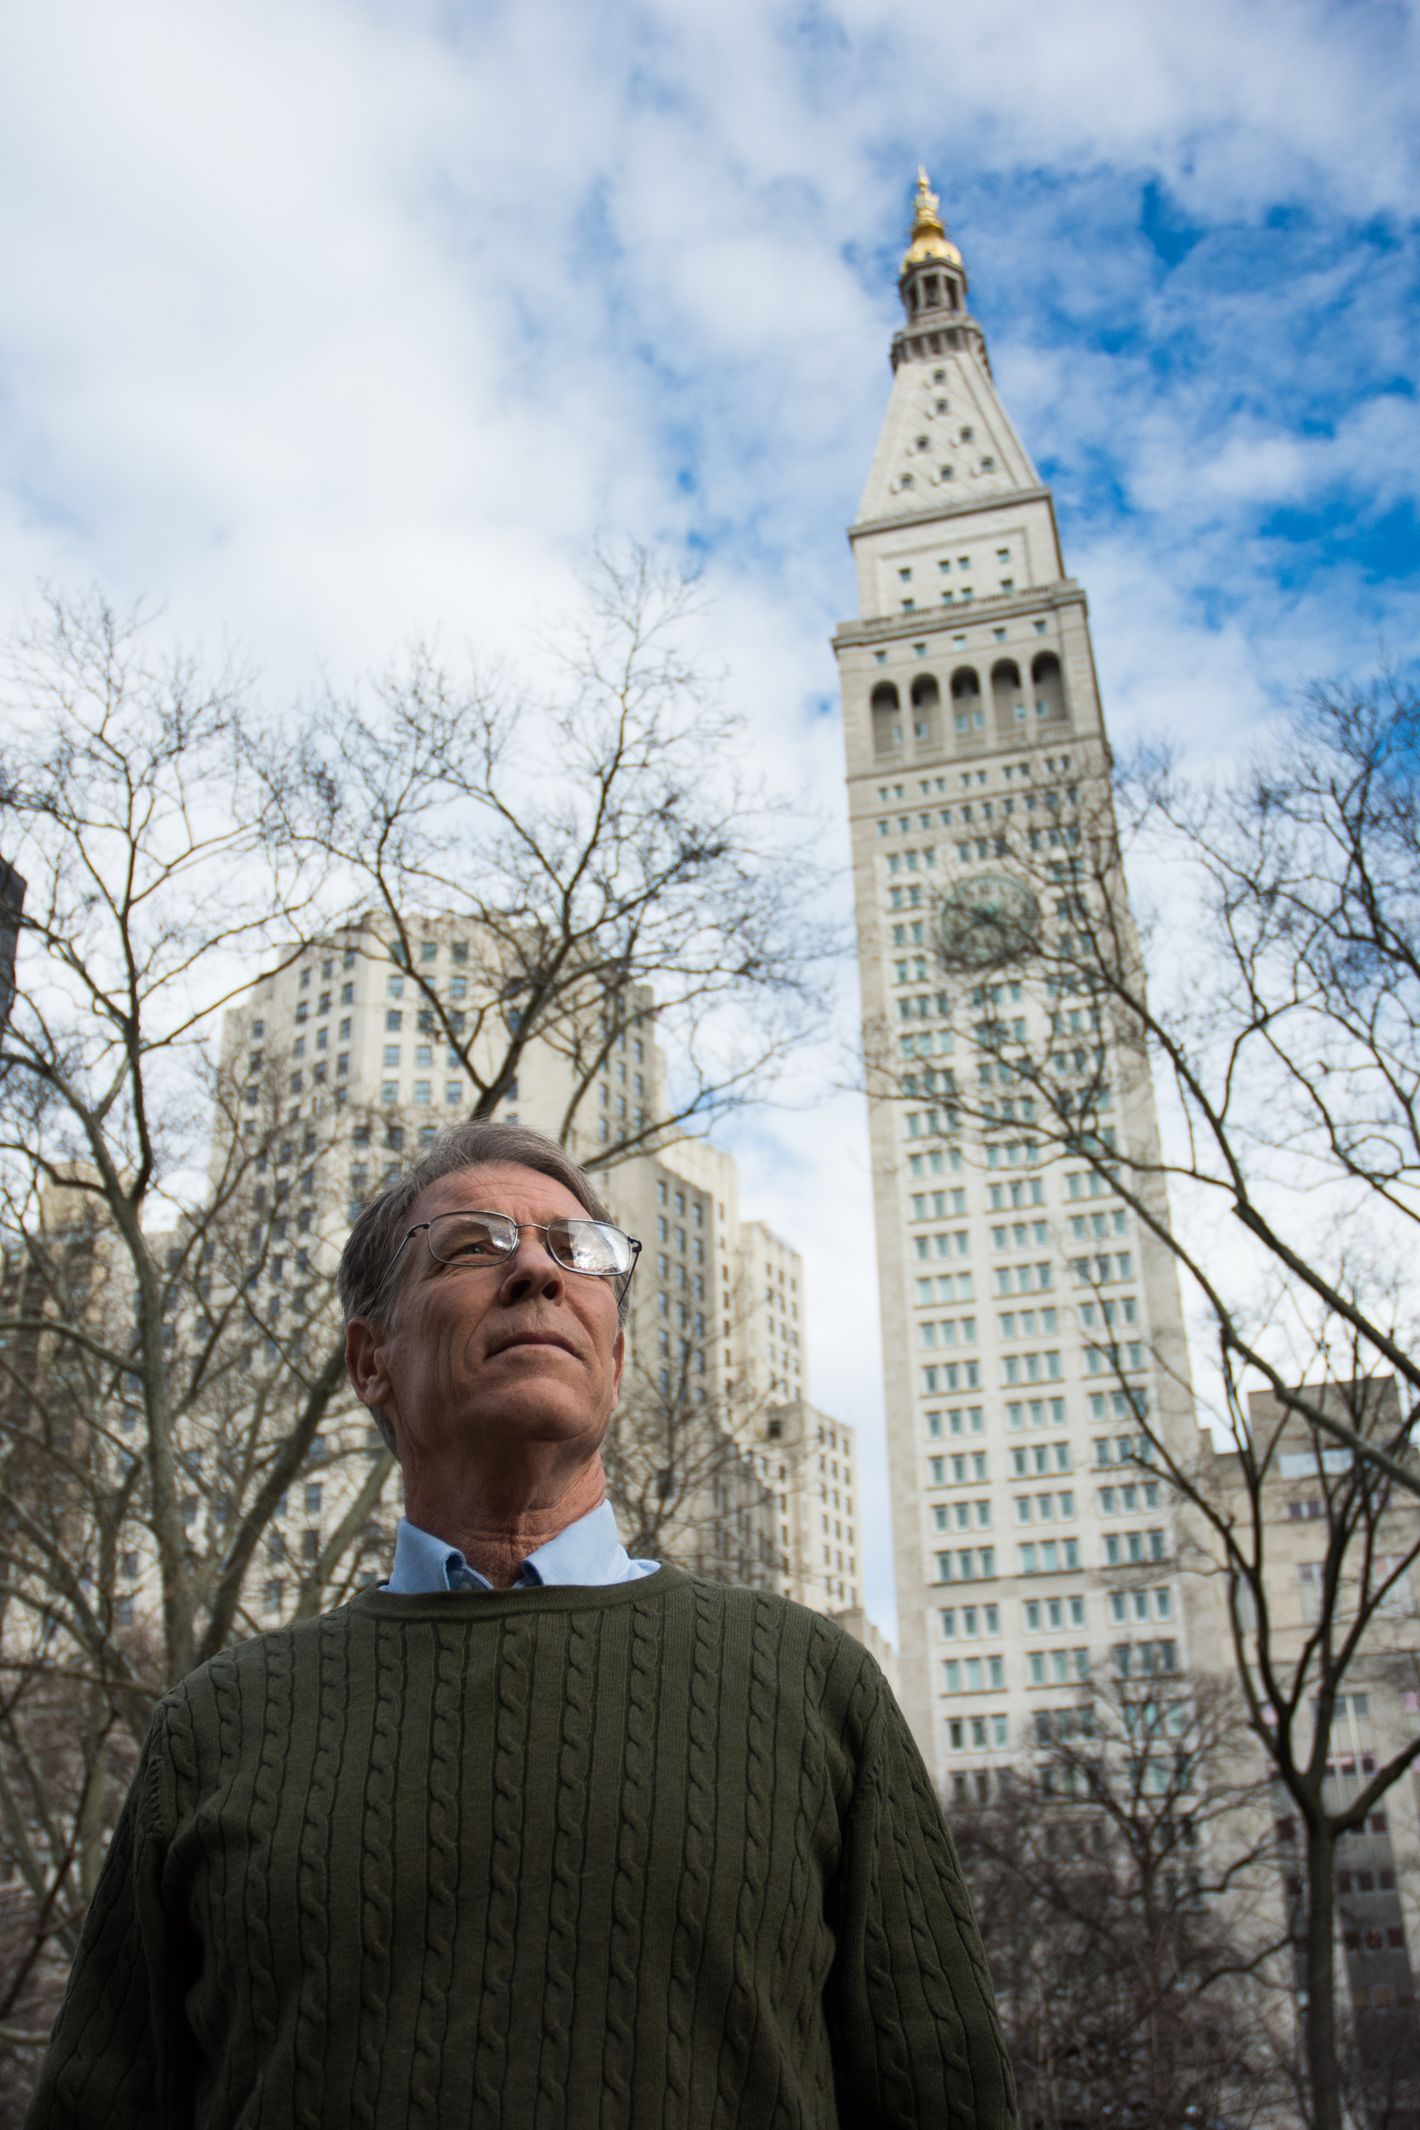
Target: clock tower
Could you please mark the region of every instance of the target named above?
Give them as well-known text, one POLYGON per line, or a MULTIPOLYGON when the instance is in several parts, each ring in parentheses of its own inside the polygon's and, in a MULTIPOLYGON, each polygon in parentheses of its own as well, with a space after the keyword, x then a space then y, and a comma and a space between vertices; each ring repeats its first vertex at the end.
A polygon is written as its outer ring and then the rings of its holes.
POLYGON ((1192 1434, 1185 1345, 1173 1263, 1096 1170, 1048 1145, 1020 1103, 1021 1129, 974 1130, 951 1104, 959 1076, 984 1070, 959 1047, 962 1009, 1016 1027, 1045 1050, 1067 1024, 1111 1084, 1115 1126, 1141 1152, 1157 1137, 1152 1097, 1136 1066, 1110 1055, 1088 1002, 1049 1004, 1011 974, 1015 955, 1040 919, 1046 879, 1069 883, 1083 813, 1108 808, 1108 752, 1083 589, 1066 571, 1052 500, 998 396, 963 262, 923 171, 898 284, 905 317, 891 344, 891 396, 851 539, 859 616, 837 629, 869 1096, 903 1704, 947 1803, 993 1795, 1002 1772, 1077 1718, 1082 1689, 1133 1664, 1174 1672, 1186 1662, 1169 1492, 1148 1474, 1136 1416, 1192 1434))

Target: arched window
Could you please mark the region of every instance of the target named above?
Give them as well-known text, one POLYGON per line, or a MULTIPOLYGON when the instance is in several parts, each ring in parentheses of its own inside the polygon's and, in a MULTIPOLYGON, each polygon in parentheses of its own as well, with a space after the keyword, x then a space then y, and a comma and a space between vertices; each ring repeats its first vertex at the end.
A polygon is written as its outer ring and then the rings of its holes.
POLYGON ((1004 730, 1025 721, 1026 711, 1019 667, 1014 660, 1002 658, 992 668, 991 680, 995 723, 998 730, 1004 730))
POLYGON ((953 673, 951 683, 954 729, 958 735, 982 730, 986 721, 982 703, 979 676, 974 668, 962 666, 953 673))
POLYGON ((901 744, 902 730, 899 692, 895 684, 883 680, 874 687, 870 700, 874 748, 876 753, 883 753, 901 744))
POLYGON ((1037 654, 1032 663, 1031 673, 1036 715, 1039 720, 1063 720, 1066 715, 1063 681, 1059 659, 1054 652, 1047 651, 1037 654))
POLYGON ((938 681, 933 675, 923 673, 914 678, 910 693, 913 716, 913 732, 918 746, 939 747, 941 739, 940 710, 940 691, 938 681))

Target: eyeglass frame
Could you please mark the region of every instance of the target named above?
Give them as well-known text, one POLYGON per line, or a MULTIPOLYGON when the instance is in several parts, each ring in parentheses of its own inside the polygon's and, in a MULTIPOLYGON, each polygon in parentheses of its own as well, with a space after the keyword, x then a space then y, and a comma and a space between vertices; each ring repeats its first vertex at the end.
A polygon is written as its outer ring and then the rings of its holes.
MULTIPOLYGON (((583 1220, 588 1224, 620 1233, 631 1248, 631 1264, 624 1272, 587 1272, 584 1268, 564 1264, 548 1243, 544 1244, 547 1254, 560 1269, 583 1276, 624 1282, 617 1296, 618 1306, 624 1301, 643 1248, 641 1240, 586 1211, 582 1216, 556 1216, 561 1221, 583 1220)), ((492 1208, 449 1208, 413 1226, 405 1234, 386 1268, 385 1281, 389 1280, 405 1246, 419 1232, 428 1233, 438 1220, 473 1214, 504 1220, 516 1229, 519 1237, 527 1229, 547 1235, 553 1223, 516 1222, 512 1216, 492 1208)), ((450 1269, 491 1269, 510 1262, 516 1254, 516 1246, 505 1256, 484 1265, 450 1266, 450 1269)), ((438 1257, 428 1244, 430 1257, 435 1262, 448 1265, 449 1261, 438 1257)))

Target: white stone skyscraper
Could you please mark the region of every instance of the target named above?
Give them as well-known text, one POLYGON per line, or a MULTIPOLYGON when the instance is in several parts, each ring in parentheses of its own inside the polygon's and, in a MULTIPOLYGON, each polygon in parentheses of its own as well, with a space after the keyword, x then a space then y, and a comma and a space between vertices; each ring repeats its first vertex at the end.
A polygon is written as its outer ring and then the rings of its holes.
POLYGON ((1019 903, 1062 925, 1079 894, 1080 821, 1109 807, 1107 749, 1083 591, 1066 573, 1052 502, 997 395, 980 325, 969 315, 966 272, 923 173, 899 285, 907 320, 892 342, 893 387, 852 539, 860 617, 837 630, 865 1029, 871 1060, 870 1113, 904 1707, 948 1799, 991 1794, 995 1772, 1078 1721, 1085 1682, 1186 1663, 1176 1538, 1167 1489, 1148 1472, 1136 1413, 1184 1438, 1194 1427, 1173 1264, 1097 1170, 1035 1127, 1033 1103, 1002 1094, 991 1130, 979 1122, 992 1066, 960 1043, 962 1013, 1035 1044, 1063 1072, 1088 1065, 1120 1147, 1146 1152, 1158 1129, 1147 1080, 1111 1047, 1091 1001, 1021 982, 1007 955, 972 958, 975 917, 1019 903), (1060 883, 1047 912, 1041 883, 1060 883))

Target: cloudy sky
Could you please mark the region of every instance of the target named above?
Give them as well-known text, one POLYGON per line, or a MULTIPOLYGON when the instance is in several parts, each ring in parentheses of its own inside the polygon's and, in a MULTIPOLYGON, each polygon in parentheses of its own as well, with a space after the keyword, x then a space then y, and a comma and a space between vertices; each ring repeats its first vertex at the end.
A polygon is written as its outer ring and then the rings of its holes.
MULTIPOLYGON (((1408 0, 997 0, 993 2, 661 0, 639 5, 318 0, 217 5, 49 0, 9 11, 0 36, 0 622, 44 579, 166 600, 166 625, 188 641, 244 645, 274 698, 379 660, 416 632, 505 651, 558 605, 597 535, 626 534, 702 560, 731 695, 750 718, 765 772, 820 815, 822 848, 846 861, 830 631, 852 604, 846 541, 886 394, 896 275, 917 161, 927 162, 966 260, 1002 393, 1058 501, 1069 563, 1088 588, 1107 710, 1117 739, 1163 734, 1210 754, 1268 718, 1302 682, 1414 654, 1420 437, 1415 394, 1420 13, 1408 0)), ((806 1251, 813 1387, 862 1429, 871 1609, 892 1621, 875 1325, 856 1233, 866 1215, 865 1136, 855 1105, 845 1098, 745 1124, 746 1200, 806 1251)))

